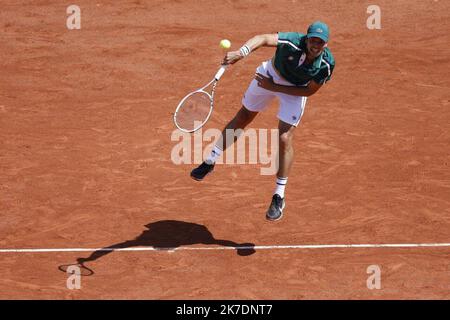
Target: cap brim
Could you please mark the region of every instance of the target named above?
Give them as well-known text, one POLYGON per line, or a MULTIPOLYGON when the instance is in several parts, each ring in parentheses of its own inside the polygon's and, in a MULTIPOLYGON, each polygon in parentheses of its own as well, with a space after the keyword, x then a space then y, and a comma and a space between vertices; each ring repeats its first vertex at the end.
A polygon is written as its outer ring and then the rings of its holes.
POLYGON ((320 33, 316 33, 312 32, 314 33, 308 33, 307 36, 309 38, 316 37, 321 39, 326 42, 328 42, 328 38, 324 35, 320 33))

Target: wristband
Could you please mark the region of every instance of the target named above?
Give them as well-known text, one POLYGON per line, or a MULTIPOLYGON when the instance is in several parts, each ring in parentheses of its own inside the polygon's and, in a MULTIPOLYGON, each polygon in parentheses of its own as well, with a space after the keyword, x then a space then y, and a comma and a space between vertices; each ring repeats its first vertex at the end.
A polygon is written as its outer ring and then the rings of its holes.
POLYGON ((245 57, 249 55, 251 51, 249 47, 246 45, 245 45, 241 47, 240 50, 239 49, 241 55, 243 56, 241 57, 245 57))

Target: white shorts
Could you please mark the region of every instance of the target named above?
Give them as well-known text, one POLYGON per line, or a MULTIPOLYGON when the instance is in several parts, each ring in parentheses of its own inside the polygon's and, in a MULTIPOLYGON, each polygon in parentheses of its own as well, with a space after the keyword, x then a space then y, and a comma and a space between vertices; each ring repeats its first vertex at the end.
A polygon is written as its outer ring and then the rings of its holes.
MULTIPOLYGON (((305 108, 307 97, 299 96, 294 96, 282 93, 267 90, 258 86, 258 83, 254 78, 248 88, 242 100, 243 106, 250 111, 257 112, 264 111, 272 100, 275 98, 279 98, 279 111, 277 115, 278 119, 291 125, 296 126, 299 124, 305 108)), ((262 63, 255 71, 261 74, 268 76, 268 75, 272 76, 275 83, 286 86, 294 86, 293 84, 281 78, 274 69, 271 60, 269 60, 262 63)))

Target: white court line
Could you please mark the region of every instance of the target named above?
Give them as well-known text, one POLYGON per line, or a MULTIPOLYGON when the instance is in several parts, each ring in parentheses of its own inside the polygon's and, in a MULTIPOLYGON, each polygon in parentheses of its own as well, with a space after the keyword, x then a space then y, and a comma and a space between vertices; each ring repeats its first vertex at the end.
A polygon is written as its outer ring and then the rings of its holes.
POLYGON ((261 250, 292 249, 322 249, 345 248, 406 248, 429 247, 450 247, 450 243, 423 243, 421 244, 341 244, 319 245, 279 245, 257 246, 237 246, 233 247, 229 246, 194 247, 161 248, 148 247, 124 248, 69 248, 27 249, 0 249, 0 253, 39 253, 62 252, 91 252, 98 251, 102 252, 123 251, 167 251, 171 252, 184 250, 185 251, 216 250, 238 250, 236 249, 244 250, 248 249, 261 250))

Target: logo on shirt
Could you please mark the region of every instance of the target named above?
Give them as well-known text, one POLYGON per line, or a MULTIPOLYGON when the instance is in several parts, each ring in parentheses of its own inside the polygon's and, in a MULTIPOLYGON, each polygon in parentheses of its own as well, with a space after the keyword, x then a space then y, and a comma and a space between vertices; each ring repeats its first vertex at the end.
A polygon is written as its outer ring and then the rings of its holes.
POLYGON ((289 56, 288 59, 289 61, 293 61, 294 59, 294 57, 293 56, 289 56))
POLYGON ((299 60, 298 66, 301 66, 305 61, 306 57, 306 53, 302 53, 302 54, 299 60))

